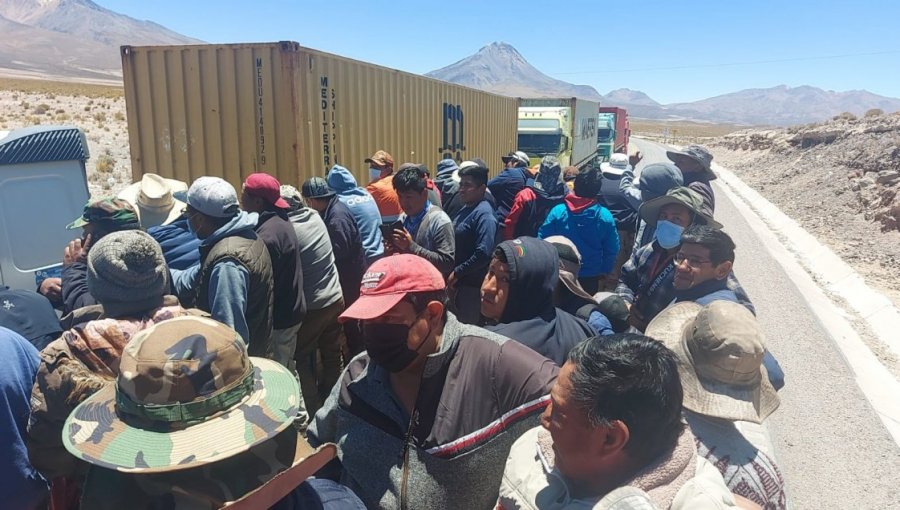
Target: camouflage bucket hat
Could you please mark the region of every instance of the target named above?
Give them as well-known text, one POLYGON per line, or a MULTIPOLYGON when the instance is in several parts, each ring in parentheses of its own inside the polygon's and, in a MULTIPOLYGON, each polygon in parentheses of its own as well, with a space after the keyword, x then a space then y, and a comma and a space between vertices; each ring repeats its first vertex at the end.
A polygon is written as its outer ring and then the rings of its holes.
POLYGON ((83 461, 113 470, 141 473, 172 471, 199 466, 229 458, 273 437, 292 424, 297 414, 300 391, 297 381, 285 367, 268 359, 248 357, 245 343, 234 330, 211 319, 189 316, 164 321, 135 335, 122 353, 117 381, 100 390, 80 404, 68 417, 63 429, 62 439, 67 450, 83 461))
POLYGON ((103 198, 89 201, 85 206, 81 217, 67 225, 66 229, 75 229, 90 224, 100 225, 108 231, 115 231, 131 229, 139 229, 141 225, 133 206, 124 199, 116 198, 103 198))

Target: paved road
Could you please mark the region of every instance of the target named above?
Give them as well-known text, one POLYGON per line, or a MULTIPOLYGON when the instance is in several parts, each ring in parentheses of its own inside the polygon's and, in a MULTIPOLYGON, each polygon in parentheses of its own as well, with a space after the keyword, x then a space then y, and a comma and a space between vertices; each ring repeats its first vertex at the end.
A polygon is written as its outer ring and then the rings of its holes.
MULTIPOLYGON (((786 386, 780 391, 781 407, 767 422, 775 443, 777 458, 788 485, 790 501, 793 509, 900 509, 900 451, 855 383, 853 374, 828 333, 812 312, 800 292, 747 221, 720 188, 716 187, 716 219, 722 223, 738 245, 735 273, 753 300, 769 348, 780 362, 786 374, 786 386)), ((660 145, 633 137, 632 141, 645 156, 638 169, 646 163, 665 160, 665 149, 660 145)))

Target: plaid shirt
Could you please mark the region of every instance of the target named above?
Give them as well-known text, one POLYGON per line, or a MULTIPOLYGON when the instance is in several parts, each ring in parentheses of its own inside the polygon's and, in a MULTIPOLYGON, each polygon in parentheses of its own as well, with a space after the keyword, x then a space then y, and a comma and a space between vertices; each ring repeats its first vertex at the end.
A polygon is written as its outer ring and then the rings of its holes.
MULTIPOLYGON (((675 300, 676 292, 673 285, 674 275, 674 258, 654 240, 636 250, 622 268, 619 283, 615 292, 633 307, 647 323, 675 300)), ((726 288, 735 293, 739 303, 755 314, 755 309, 747 294, 732 272, 726 280, 726 288)))

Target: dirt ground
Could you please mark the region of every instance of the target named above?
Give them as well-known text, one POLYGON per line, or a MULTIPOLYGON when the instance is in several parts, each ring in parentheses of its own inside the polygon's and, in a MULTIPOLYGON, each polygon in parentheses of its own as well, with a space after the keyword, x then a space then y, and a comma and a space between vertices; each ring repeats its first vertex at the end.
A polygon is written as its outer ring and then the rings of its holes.
POLYGON ((706 140, 717 162, 733 171, 747 184, 755 189, 834 251, 863 276, 869 285, 881 291, 900 308, 900 174, 900 115, 894 114, 855 119, 844 118, 821 124, 777 130, 748 130, 706 140))

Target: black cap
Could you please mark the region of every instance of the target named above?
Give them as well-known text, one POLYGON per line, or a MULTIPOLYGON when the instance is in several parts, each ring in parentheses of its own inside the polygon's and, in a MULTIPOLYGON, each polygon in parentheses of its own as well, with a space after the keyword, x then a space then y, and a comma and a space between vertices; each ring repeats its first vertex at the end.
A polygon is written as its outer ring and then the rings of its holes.
POLYGON ((49 300, 45 297, 35 292, 26 290, 12 290, 7 287, 0 286, 0 325, 19 334, 34 344, 39 343, 42 337, 49 336, 58 337, 62 332, 59 320, 49 300))
POLYGON ((312 177, 303 183, 301 193, 304 198, 325 198, 335 194, 334 190, 329 186, 324 178, 320 177, 312 177))

